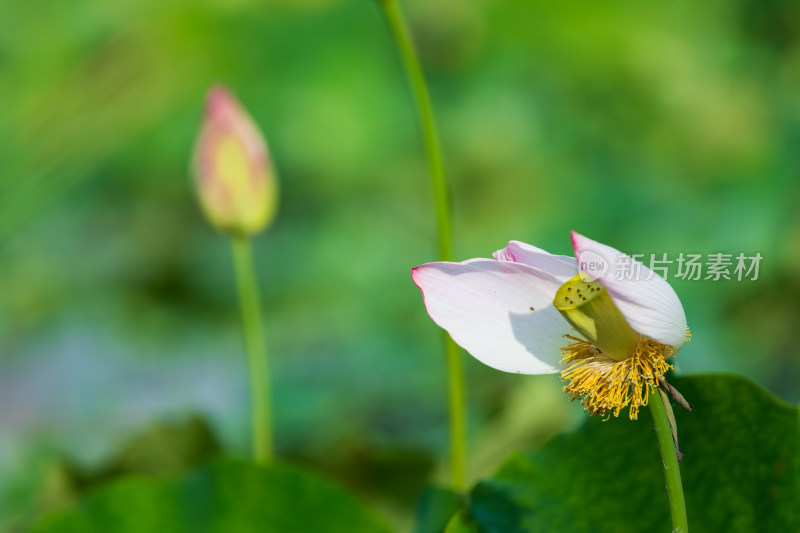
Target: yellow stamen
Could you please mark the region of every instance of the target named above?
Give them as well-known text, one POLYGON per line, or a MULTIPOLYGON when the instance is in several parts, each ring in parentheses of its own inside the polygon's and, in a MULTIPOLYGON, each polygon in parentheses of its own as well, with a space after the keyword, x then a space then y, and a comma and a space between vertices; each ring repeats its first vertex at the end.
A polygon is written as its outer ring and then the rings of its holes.
POLYGON ((686 331, 685 342, 689 342, 691 340, 692 336, 692 334, 688 326, 687 325, 686 331))
POLYGON ((647 405, 649 393, 655 389, 659 380, 672 366, 664 360, 676 354, 673 348, 642 336, 629 357, 620 361, 610 358, 587 341, 568 335, 564 336, 574 341, 562 349, 563 362, 568 366, 561 372, 561 379, 569 382, 562 390, 573 396, 573 400, 580 397, 586 411, 590 411, 591 415, 618 416, 622 409, 629 405, 629 416, 631 420, 637 419, 639 407, 647 405))

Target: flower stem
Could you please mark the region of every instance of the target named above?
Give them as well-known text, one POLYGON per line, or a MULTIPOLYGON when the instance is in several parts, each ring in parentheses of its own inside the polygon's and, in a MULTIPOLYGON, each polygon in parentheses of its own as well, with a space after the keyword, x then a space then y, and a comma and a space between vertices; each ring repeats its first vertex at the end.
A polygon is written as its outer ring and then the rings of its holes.
POLYGON ((650 394, 648 405, 652 418, 662 458, 666 483, 667 494, 669 502, 673 533, 688 533, 688 524, 681 478, 674 442, 667 413, 661 396, 656 390, 650 394))
POLYGON ((232 237, 233 255, 239 297, 241 305, 249 370, 253 440, 253 452, 255 461, 259 463, 269 462, 273 456, 270 386, 266 346, 262 328, 260 299, 257 280, 254 269, 250 237, 237 235, 232 237))
POLYGON ((442 332, 448 369, 449 385, 450 431, 452 485, 456 492, 465 492, 467 487, 466 470, 466 447, 465 397, 464 384, 461 360, 461 354, 459 348, 446 332, 442 332))
MULTIPOLYGON (((378 0, 387 20, 400 55, 412 91, 428 161, 436 215, 439 253, 439 260, 452 261, 452 245, 451 222, 447 179, 444 171, 442 153, 433 109, 426 83, 407 22, 397 0, 378 0)), ((445 353, 448 367, 449 385, 451 464, 453 489, 463 491, 466 487, 466 436, 464 405, 465 392, 460 350, 445 331, 444 336, 445 353)))

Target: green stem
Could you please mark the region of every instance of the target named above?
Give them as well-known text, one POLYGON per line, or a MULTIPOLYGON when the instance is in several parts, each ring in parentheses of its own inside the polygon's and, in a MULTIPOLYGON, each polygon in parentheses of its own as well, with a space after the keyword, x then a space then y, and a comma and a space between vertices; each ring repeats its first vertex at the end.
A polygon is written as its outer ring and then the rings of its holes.
POLYGON ((688 523, 680 472, 673 438, 667 413, 660 394, 656 390, 650 394, 648 405, 652 418, 662 458, 666 483, 667 494, 669 502, 673 533, 688 533, 688 523))
POLYGON ((466 444, 465 395, 463 375, 461 360, 461 353, 458 347, 446 332, 442 332, 448 369, 450 418, 451 468, 453 489, 459 492, 465 492, 467 487, 466 470, 466 444))
MULTIPOLYGON (((437 223, 439 258, 443 261, 452 261, 452 245, 451 222, 447 182, 443 165, 442 153, 432 105, 422 69, 414 46, 409 28, 397 0, 378 0, 379 6, 383 9, 409 81, 422 131, 422 135, 429 166, 437 223)), ((448 367, 450 407, 450 429, 452 472, 454 490, 463 491, 466 487, 466 436, 464 406, 464 384, 461 365, 461 354, 459 349, 445 332, 444 346, 448 367)))
POLYGON ((232 237, 233 254, 238 291, 241 305, 249 370, 253 440, 253 454, 256 462, 265 463, 273 458, 273 444, 272 440, 270 384, 269 378, 266 345, 262 329, 261 310, 257 279, 255 274, 250 237, 237 235, 232 237))
POLYGON ((438 236, 439 254, 441 261, 452 261, 452 243, 447 180, 444 171, 442 154, 432 105, 423 73, 411 36, 409 28, 397 0, 378 0, 383 9, 402 60, 412 91, 417 112, 421 125, 424 144, 428 160, 436 212, 438 236))

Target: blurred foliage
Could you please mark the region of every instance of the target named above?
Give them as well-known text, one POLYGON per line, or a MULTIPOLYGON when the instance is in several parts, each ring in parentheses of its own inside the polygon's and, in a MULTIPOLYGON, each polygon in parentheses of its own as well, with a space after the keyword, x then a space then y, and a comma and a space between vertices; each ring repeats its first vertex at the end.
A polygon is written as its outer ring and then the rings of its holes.
MULTIPOLYGON (((452 525, 452 530, 518 532, 550 531, 590 533, 660 532, 670 522, 661 461, 647 413, 637 424, 623 417, 606 421, 594 417, 580 431, 555 438, 539 450, 513 456, 494 477, 480 483, 472 490, 469 507, 452 525)), ((783 403, 743 378, 724 376, 700 376, 675 380, 675 384, 695 405, 691 413, 675 408, 684 457, 681 467, 689 521, 693 530, 713 532, 796 531, 800 526, 800 420, 797 407, 783 403)))
POLYGON ((221 453, 218 443, 208 427, 201 419, 193 417, 180 424, 170 425, 159 423, 154 424, 125 444, 115 457, 107 461, 98 468, 85 468, 68 460, 60 460, 52 465, 41 494, 37 514, 44 516, 77 502, 92 490, 105 484, 127 476, 165 477, 182 474, 221 453))
POLYGON ((79 533, 102 532, 137 533, 142 531, 199 532, 223 532, 227 533, 296 531, 372 533, 384 533, 391 531, 377 515, 362 506, 342 490, 301 470, 285 466, 260 466, 240 462, 219 460, 174 481, 131 479, 113 484, 94 493, 78 509, 62 513, 49 518, 36 528, 38 532, 79 533))
POLYGON ((430 486, 423 492, 418 505, 414 533, 442 533, 453 518, 465 506, 466 498, 449 489, 434 486, 430 486))
MULTIPOLYGON (((52 457, 66 454, 85 464, 97 464, 145 423, 198 410, 209 418, 226 448, 243 453, 248 443, 246 378, 227 243, 205 225, 193 198, 187 168, 206 89, 216 81, 228 84, 262 127, 271 145, 281 184, 281 208, 274 228, 256 243, 274 371, 278 451, 345 478, 402 527, 410 527, 416 496, 446 448, 446 393, 438 333, 425 314, 408 270, 435 257, 429 184, 407 89, 380 13, 371 0, 232 0, 105 2, 94 0, 6 0, 0 4, 0 139, 0 420, 0 516, 29 503, 52 457), (395 455, 410 464, 404 484, 386 483, 384 475, 395 455)), ((646 4, 612 3, 409 0, 405 3, 415 29, 441 126, 453 194, 457 258, 485 257, 513 238, 569 254, 569 228, 632 253, 762 253, 759 281, 676 281, 694 336, 678 357, 681 372, 728 370, 747 374, 787 401, 800 402, 800 350, 793 336, 800 317, 800 283, 794 273, 800 260, 800 98, 800 5, 789 0, 646 4)), ((503 375, 467 360, 474 475, 485 475, 514 447, 530 447, 576 422, 553 378, 503 375)))

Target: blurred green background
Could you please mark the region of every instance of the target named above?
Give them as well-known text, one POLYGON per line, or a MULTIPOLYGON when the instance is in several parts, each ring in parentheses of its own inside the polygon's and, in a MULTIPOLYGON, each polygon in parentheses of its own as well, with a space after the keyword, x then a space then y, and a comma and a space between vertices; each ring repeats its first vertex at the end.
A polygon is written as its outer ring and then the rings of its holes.
MULTIPOLYGON (((229 244, 205 224, 194 198, 187 167, 208 86, 219 81, 230 86, 263 129, 270 143, 282 188, 278 222, 256 242, 274 381, 279 454, 318 468, 359 492, 401 527, 408 527, 417 493, 428 479, 447 479, 440 467, 447 445, 445 370, 439 337, 410 278, 410 267, 436 259, 430 186, 410 96, 385 23, 373 0, 144 0, 137 2, 6 0, 0 6, 0 386, 0 516, 15 517, 34 509, 54 460, 63 456, 87 467, 99 464, 146 424, 199 415, 209 420, 225 449, 242 456, 248 447, 248 395, 229 244)), ((570 228, 630 253, 762 253, 759 281, 676 281, 694 337, 678 356, 680 372, 729 371, 745 374, 787 401, 800 402, 800 353, 794 335, 800 319, 800 92, 800 5, 790 0, 647 3, 521 2, 490 0, 410 0, 406 2, 438 114, 453 194, 456 257, 485 257, 513 238, 568 255, 570 228)), ((581 421, 580 407, 566 403, 555 377, 506 376, 467 358, 472 475, 487 475, 512 449, 529 448, 581 421)))

